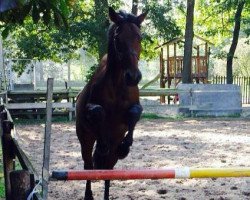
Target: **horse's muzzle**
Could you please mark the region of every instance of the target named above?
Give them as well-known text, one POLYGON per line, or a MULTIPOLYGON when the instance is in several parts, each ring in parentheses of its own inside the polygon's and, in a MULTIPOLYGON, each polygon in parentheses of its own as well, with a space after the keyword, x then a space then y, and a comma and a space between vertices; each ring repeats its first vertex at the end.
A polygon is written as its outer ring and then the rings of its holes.
POLYGON ((140 81, 142 77, 142 75, 140 71, 140 70, 133 71, 129 70, 128 69, 125 73, 125 79, 127 86, 134 86, 138 85, 138 84, 140 81))

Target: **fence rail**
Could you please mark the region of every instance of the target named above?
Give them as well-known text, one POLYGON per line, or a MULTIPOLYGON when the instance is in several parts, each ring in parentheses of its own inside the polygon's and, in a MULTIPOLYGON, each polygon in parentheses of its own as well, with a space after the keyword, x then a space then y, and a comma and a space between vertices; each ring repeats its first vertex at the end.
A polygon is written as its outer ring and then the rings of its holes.
MULTIPOLYGON (((27 199, 27 195, 31 193, 31 192, 35 186, 35 181, 39 179, 38 173, 35 169, 25 153, 20 146, 17 140, 12 136, 11 132, 14 131, 14 124, 11 116, 8 110, 2 105, 0 105, 0 133, 2 146, 3 162, 5 185, 5 194, 6 200, 22 200, 27 199), (19 161, 22 169, 23 170, 15 170, 15 161, 17 157, 19 161)), ((36 192, 33 196, 35 200, 42 200, 42 197, 36 192)))
MULTIPOLYGON (((250 104, 250 77, 244 77, 234 76, 233 79, 233 84, 239 85, 241 87, 242 99, 242 103, 245 104, 250 104)), ((226 84, 226 76, 214 76, 213 78, 212 76, 211 83, 214 84, 226 84)))

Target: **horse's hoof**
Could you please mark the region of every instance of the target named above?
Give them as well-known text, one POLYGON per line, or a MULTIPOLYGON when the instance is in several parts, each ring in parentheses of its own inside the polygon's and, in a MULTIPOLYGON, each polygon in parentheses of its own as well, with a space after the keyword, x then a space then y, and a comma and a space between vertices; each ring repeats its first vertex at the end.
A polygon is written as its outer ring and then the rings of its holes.
POLYGON ((123 143, 119 145, 117 151, 118 159, 123 159, 129 154, 130 148, 129 146, 124 144, 125 143, 123 143))
POLYGON ((131 145, 132 147, 133 142, 133 138, 127 136, 123 139, 122 144, 122 145, 130 147, 131 145))
POLYGON ((86 197, 85 195, 84 200, 94 200, 94 198, 92 197, 86 197))
POLYGON ((94 200, 93 196, 92 191, 87 191, 89 190, 85 191, 85 195, 84 200, 94 200))

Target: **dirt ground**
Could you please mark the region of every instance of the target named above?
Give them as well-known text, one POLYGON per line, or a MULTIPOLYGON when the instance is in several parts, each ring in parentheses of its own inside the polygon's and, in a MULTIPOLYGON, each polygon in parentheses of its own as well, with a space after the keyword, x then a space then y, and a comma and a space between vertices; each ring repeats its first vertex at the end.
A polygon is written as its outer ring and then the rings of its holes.
MULTIPOLYGON (((144 119, 139 122, 136 128, 134 142, 133 146, 129 155, 126 159, 119 161, 116 166, 116 169, 133 169, 144 168, 156 169, 167 167, 181 167, 185 166, 194 167, 250 167, 250 119, 183 119, 179 120, 159 119, 155 120, 144 119)), ((250 200, 250 178, 224 178, 212 179, 206 179, 146 180, 112 181, 110 191, 110 199, 127 200, 158 200, 162 199, 193 200, 250 200)), ((64 169, 71 169, 78 170, 83 169, 83 163, 80 152, 80 146, 76 137, 74 122, 67 123, 53 123, 51 146, 51 170, 64 169)), ((29 155, 38 170, 41 171, 43 142, 44 125, 17 125, 16 128, 20 142, 29 155)), ((49 189, 49 200, 78 200, 83 199, 85 185, 85 181, 74 181, 70 182, 50 182, 49 189)), ((95 200, 102 200, 104 185, 103 181, 97 181, 92 184, 94 196, 95 200)))

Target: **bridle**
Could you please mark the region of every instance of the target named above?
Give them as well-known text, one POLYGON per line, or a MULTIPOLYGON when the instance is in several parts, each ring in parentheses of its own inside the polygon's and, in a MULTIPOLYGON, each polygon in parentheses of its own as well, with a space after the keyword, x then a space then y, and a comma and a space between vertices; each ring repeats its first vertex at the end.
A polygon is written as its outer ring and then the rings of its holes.
POLYGON ((130 55, 135 56, 139 61, 139 56, 137 52, 133 49, 130 49, 126 52, 121 52, 118 47, 118 44, 119 40, 117 39, 120 33, 119 30, 120 29, 122 28, 120 26, 122 25, 118 25, 115 29, 114 34, 114 38, 113 40, 115 52, 119 60, 119 61, 123 61, 122 60, 124 56, 124 55, 128 54, 126 55, 130 55))

